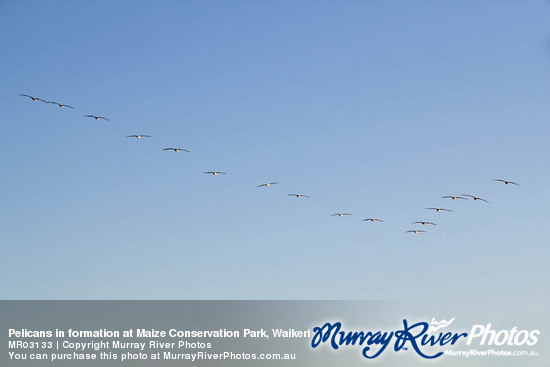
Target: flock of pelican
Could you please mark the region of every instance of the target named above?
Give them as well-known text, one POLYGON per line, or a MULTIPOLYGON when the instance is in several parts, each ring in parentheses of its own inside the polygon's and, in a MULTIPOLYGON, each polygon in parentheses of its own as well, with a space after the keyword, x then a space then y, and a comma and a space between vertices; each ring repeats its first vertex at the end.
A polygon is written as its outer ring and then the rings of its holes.
MULTIPOLYGON (((469 194, 461 194, 460 196, 448 195, 440 197, 446 199, 450 199, 454 201, 459 200, 467 200, 470 198, 475 201, 482 201, 486 203, 489 203, 486 199, 469 194)), ((66 108, 75 109, 75 107, 62 103, 51 101, 25 94, 19 94, 19 95, 30 99, 33 101, 40 101, 47 104, 54 104, 62 108, 66 108)), ((185 152, 190 153, 189 149, 168 147, 163 149, 164 151, 185 152)), ((101 120, 110 121, 107 117, 89 114, 82 117, 91 118, 97 120, 101 120)), ((453 212, 449 209, 440 207, 430 207, 425 210, 432 210, 438 212, 453 212)), ((140 134, 127 135, 128 138, 134 138, 139 139, 152 137, 150 135, 140 134)), ((504 183, 506 185, 513 185, 520 186, 518 183, 502 179, 492 179, 495 181, 504 183)), ((424 226, 430 225, 434 226, 438 224, 428 221, 416 221, 411 224, 418 224, 424 226)), ((218 171, 206 171, 202 174, 209 174, 215 176, 228 174, 226 172, 218 171)), ((310 196, 303 194, 297 194, 293 193, 287 195, 291 197, 302 198, 310 198, 310 196)), ((256 186, 259 187, 270 187, 279 183, 277 182, 267 182, 256 186)), ((329 216, 342 217, 350 216, 353 214, 347 213, 334 213, 329 216)), ((412 229, 405 232, 416 234, 427 232, 424 230, 412 229)), ((383 220, 376 218, 367 218, 362 221, 375 222, 384 222, 383 220)))
MULTIPOLYGON (((490 203, 488 201, 480 197, 474 195, 468 194, 461 194, 460 196, 448 195, 440 197, 446 199, 450 199, 454 201, 461 200, 468 200, 469 197, 475 201, 482 201, 486 203, 490 203)), ((452 210, 447 208, 437 207, 424 208, 427 210, 432 210, 438 212, 452 212, 452 210)), ((416 221, 411 224, 418 224, 424 226, 434 226, 438 224, 428 221, 416 221)), ((418 234, 428 232, 425 230, 416 229, 412 229, 407 231, 404 233, 409 233, 418 234)), ((502 182, 506 184, 506 185, 511 184, 519 186, 520 185, 514 182, 501 179, 494 179, 494 181, 502 182)), ((330 215, 339 217, 350 216, 353 214, 347 213, 336 213, 330 215)), ((383 220, 376 218, 367 218, 362 221, 379 222, 384 222, 383 220)), ((305 195, 289 194, 289 195, 301 197, 305 195)))
POLYGON ((34 101, 40 101, 49 104, 54 104, 62 108, 64 107, 68 108, 75 109, 75 108, 69 105, 64 104, 57 102, 51 101, 47 101, 41 98, 30 96, 32 95, 23 94, 19 94, 20 96, 27 97, 34 101))
MULTIPOLYGON (((470 194, 461 194, 460 196, 448 195, 440 197, 446 199, 450 199, 454 201, 459 200, 468 200, 469 197, 475 201, 482 201, 486 203, 490 203, 488 201, 480 197, 475 196, 470 194)), ((437 212, 452 212, 452 210, 446 208, 434 207, 424 208, 428 210, 433 210, 437 212)), ((432 222, 426 221, 416 221, 411 224, 419 224, 424 226, 431 225, 438 225, 432 222)), ((513 184, 518 186, 520 185, 512 181, 508 181, 501 179, 492 179, 495 181, 502 182, 506 184, 513 184)), ((413 229, 405 232, 410 233, 417 234, 427 232, 424 230, 413 229)))
MULTIPOLYGON (((448 195, 440 197, 446 199, 450 199, 454 201, 459 200, 468 200, 469 197, 475 201, 482 201, 486 203, 490 203, 488 201, 480 197, 475 196, 470 194, 461 194, 460 196, 448 195)), ((432 210, 438 212, 452 212, 452 210, 450 209, 439 207, 430 207, 424 209, 428 210, 432 210)), ((434 226, 438 224, 428 221, 416 221, 411 224, 418 224, 424 226, 434 226)), ((417 229, 406 230, 406 233, 418 234, 427 232, 428 231, 417 229)), ((519 185, 517 183, 500 179, 494 179, 494 181, 502 182, 506 184, 506 185, 510 184, 519 185)), ((378 221, 383 222, 382 220, 373 218, 368 218, 363 221, 369 221, 374 222, 378 221)), ((333 215, 339 215, 338 213, 333 215)), ((345 215, 351 215, 350 213, 345 215)))

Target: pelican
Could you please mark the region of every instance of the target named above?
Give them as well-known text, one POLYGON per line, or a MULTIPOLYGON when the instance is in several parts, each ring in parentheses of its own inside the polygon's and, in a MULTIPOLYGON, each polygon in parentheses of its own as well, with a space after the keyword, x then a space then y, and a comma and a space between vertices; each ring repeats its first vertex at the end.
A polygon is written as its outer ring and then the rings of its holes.
POLYGON ((288 196, 294 196, 298 198, 309 198, 309 196, 301 194, 288 194, 288 196))
POLYGON ((489 203, 488 201, 482 198, 478 197, 468 194, 462 194, 462 196, 464 196, 471 197, 474 201, 479 200, 483 201, 487 203, 489 203))
POLYGON ((467 200, 467 199, 463 197, 453 196, 444 196, 441 198, 451 198, 453 200, 461 199, 463 200, 467 200))
POLYGON ((206 172, 202 172, 205 174, 211 174, 215 176, 222 174, 226 174, 225 172, 215 171, 208 171, 206 172))
POLYGON ((259 185, 256 186, 258 187, 270 187, 271 185, 278 184, 278 182, 268 182, 270 183, 266 183, 259 185))
POLYGON ((95 118, 93 119, 98 120, 102 119, 107 121, 111 121, 110 120, 102 116, 88 115, 83 115, 84 117, 95 118))
POLYGON ((345 213, 336 213, 331 215, 332 216, 340 216, 338 217, 349 216, 353 214, 345 213))
POLYGON ((510 181, 508 181, 500 179, 493 179, 496 181, 502 182, 506 184, 506 185, 510 184, 514 184, 515 185, 520 186, 520 185, 514 182, 510 181))
POLYGON ((375 218, 366 218, 368 219, 363 219, 363 221, 379 222, 383 222, 383 220, 375 218))
POLYGON ((73 109, 75 109, 75 108, 69 105, 64 104, 52 101, 47 101, 45 102, 51 104, 55 104, 57 105, 61 108, 65 107, 73 109))
POLYGON ((453 211, 445 208, 425 208, 428 210, 436 210, 438 212, 444 211, 451 212, 453 211))
POLYGON ((130 135, 126 137, 131 137, 139 139, 146 137, 152 137, 148 135, 130 135))
POLYGON ((191 151, 181 148, 166 148, 162 149, 165 151, 172 150, 175 152, 177 152, 182 151, 190 153, 189 152, 191 151))
POLYGON ((40 98, 31 96, 32 95, 20 94, 18 95, 22 96, 27 97, 33 100, 33 101, 37 101, 37 100, 41 101, 45 103, 47 103, 46 101, 40 98))
POLYGON ((435 223, 424 221, 418 221, 416 222, 411 223, 414 224, 420 224, 424 225, 424 226, 429 224, 430 225, 436 225, 435 223))
POLYGON ((406 233, 412 233, 417 234, 423 232, 427 232, 423 230, 408 230, 410 231, 406 231, 406 233))

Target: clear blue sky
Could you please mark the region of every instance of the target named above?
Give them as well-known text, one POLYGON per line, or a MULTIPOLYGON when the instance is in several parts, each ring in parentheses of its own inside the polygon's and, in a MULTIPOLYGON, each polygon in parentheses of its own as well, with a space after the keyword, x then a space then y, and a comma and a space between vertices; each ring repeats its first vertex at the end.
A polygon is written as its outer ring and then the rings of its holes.
POLYGON ((0 2, 0 119, 2 123, 0 158, 2 204, 0 208, 0 298, 7 299, 348 299, 402 298, 448 288, 454 295, 505 294, 548 298, 550 241, 548 230, 550 195, 550 4, 544 1, 54 1, 7 1, 0 2), (481 196, 491 203, 445 200, 440 197, 466 193, 481 196), (75 111, 20 97, 19 92, 75 106, 75 111), (438 223, 419 236, 407 233, 419 219, 438 223), (435 206, 451 208, 453 213, 433 213, 423 208, 435 206), (520 187, 494 182, 494 177, 517 181, 520 187), (192 153, 162 151, 164 147, 184 147, 192 153), (83 118, 87 114, 107 116, 111 122, 83 118), (212 169, 229 173, 222 176, 203 175, 212 169), (139 140, 125 136, 144 133, 153 137, 139 140), (306 193, 310 198, 288 198, 288 193, 306 193), (269 181, 280 182, 268 189, 255 186, 269 181), (337 212, 353 213, 349 218, 330 217, 337 212), (369 217, 384 219, 383 223, 362 222, 369 217))

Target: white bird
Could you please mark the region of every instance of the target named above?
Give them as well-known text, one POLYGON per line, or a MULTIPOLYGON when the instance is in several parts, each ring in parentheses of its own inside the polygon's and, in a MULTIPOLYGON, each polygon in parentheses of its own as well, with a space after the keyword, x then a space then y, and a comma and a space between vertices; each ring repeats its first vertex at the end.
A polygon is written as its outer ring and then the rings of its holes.
POLYGON ((345 213, 336 213, 331 215, 332 216, 340 216, 338 217, 349 216, 353 214, 345 213))
POLYGON ((64 104, 52 101, 46 101, 46 103, 53 104, 55 104, 62 108, 65 107, 73 109, 75 109, 75 108, 69 105, 64 104))
POLYGON ((425 208, 428 210, 436 210, 438 212, 444 211, 451 212, 453 211, 445 208, 425 208))
POLYGON ((288 194, 288 196, 294 196, 298 198, 309 198, 309 196, 301 194, 288 194))
POLYGON ((133 137, 139 139, 146 137, 152 137, 148 135, 130 135, 126 137, 133 137))
POLYGON ((45 100, 37 97, 34 97, 30 95, 22 94, 18 94, 21 96, 27 97, 33 100, 34 101, 41 101, 45 103, 48 103, 45 100))
POLYGON ((278 184, 278 182, 268 182, 270 183, 266 183, 258 185, 256 186, 258 187, 270 187, 271 185, 278 184))
POLYGON ((500 179, 493 179, 496 181, 502 182, 506 184, 506 185, 511 184, 517 185, 520 186, 520 185, 514 182, 510 181, 508 181, 500 179))
POLYGON ((462 194, 462 196, 464 196, 471 197, 474 201, 479 200, 483 201, 487 203, 489 203, 488 201, 482 198, 478 197, 468 194, 462 194))
POLYGON ((215 176, 222 174, 226 174, 225 172, 215 171, 208 171, 206 172, 202 172, 205 174, 211 174, 215 176))
POLYGON ((189 152, 191 151, 181 148, 166 148, 162 149, 165 151, 172 150, 175 152, 177 152, 182 151, 190 153, 189 152))
POLYGON ((461 199, 463 200, 467 200, 467 199, 463 197, 453 196, 444 196, 441 198, 451 198, 453 200, 461 199))
POLYGON ((88 115, 83 115, 84 117, 95 118, 93 119, 98 120, 102 119, 107 121, 111 121, 110 120, 102 116, 88 115))

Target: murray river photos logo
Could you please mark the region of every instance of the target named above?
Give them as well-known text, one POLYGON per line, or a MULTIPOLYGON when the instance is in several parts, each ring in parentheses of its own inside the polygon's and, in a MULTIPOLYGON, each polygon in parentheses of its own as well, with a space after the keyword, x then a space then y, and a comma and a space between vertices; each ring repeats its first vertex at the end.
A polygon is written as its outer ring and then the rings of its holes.
POLYGON ((410 323, 404 318, 403 323, 403 328, 392 331, 344 331, 341 322, 327 323, 313 328, 313 335, 311 346, 315 349, 323 343, 328 344, 335 350, 345 347, 360 347, 362 356, 368 359, 378 358, 387 348, 392 346, 395 352, 411 349, 423 358, 430 359, 441 357, 444 353, 440 348, 451 346, 463 342, 467 345, 482 346, 533 346, 538 342, 539 330, 518 330, 517 326, 509 330, 493 330, 491 324, 481 325, 473 325, 470 332, 458 332, 441 330, 450 326, 455 319, 437 321, 433 318, 431 323, 425 322, 410 323))

